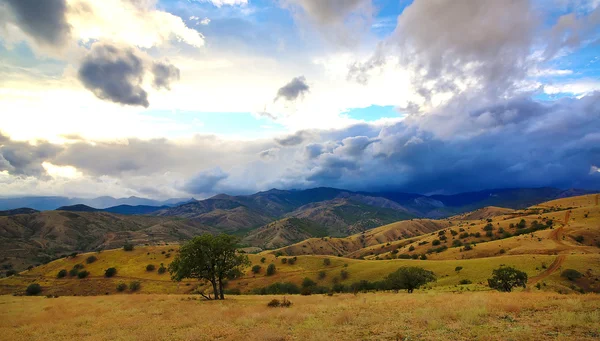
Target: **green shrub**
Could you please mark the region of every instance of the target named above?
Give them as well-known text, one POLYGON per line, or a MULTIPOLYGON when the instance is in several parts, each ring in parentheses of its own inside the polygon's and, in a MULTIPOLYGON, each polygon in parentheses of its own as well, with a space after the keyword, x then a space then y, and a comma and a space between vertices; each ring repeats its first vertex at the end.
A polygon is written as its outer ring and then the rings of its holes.
POLYGON ((84 268, 84 265, 82 264, 75 264, 73 267, 73 269, 79 270, 84 268))
POLYGON ((349 275, 348 271, 344 270, 341 270, 340 275, 341 279, 345 280, 346 279, 350 276, 349 275))
POLYGON ((406 254, 401 254, 397 257, 400 259, 410 259, 410 255, 406 254))
POLYGON ((331 263, 330 259, 329 258, 325 258, 323 261, 323 263, 325 266, 329 266, 331 263))
POLYGON ((82 279, 88 277, 89 273, 89 271, 82 270, 84 271, 80 271, 77 275, 79 279, 82 279))
POLYGON ((30 296, 36 295, 40 293, 41 293, 42 289, 40 285, 36 283, 32 283, 34 284, 30 284, 26 289, 26 294, 30 296))
POLYGON ((17 271, 13 269, 9 269, 11 270, 7 270, 5 274, 6 277, 10 277, 16 275, 17 273, 17 271))
POLYGON ((255 274, 259 273, 262 268, 260 265, 254 265, 252 268, 252 272, 255 274))
POLYGON ((265 257, 262 257, 260 260, 261 263, 265 263, 266 259, 265 257))
POLYGON ((269 307, 279 307, 281 306, 281 302, 277 299, 273 299, 266 305, 269 307))
POLYGON ((127 289, 127 285, 124 283, 122 282, 118 284, 116 288, 117 290, 117 291, 121 292, 127 289))
POLYGON ((282 264, 286 264, 288 259, 286 258, 282 258, 281 261, 282 264))
POLYGON ((466 244, 463 249, 465 251, 469 251, 473 249, 471 245, 470 244, 466 244))
POLYGON ((133 251, 134 249, 134 245, 129 243, 128 243, 124 245, 123 248, 124 251, 133 251))
POLYGON ((469 237, 469 233, 467 232, 463 232, 465 233, 462 233, 459 235, 459 239, 464 239, 469 237))
POLYGON ((155 270, 155 265, 151 264, 148 264, 146 267, 146 271, 150 272, 155 270))
POLYGON ((454 268, 456 269, 455 270, 457 273, 461 271, 463 268, 462 266, 458 266, 454 268))
POLYGON ((461 285, 472 284, 472 281, 468 279, 463 279, 459 281, 460 286, 461 285))
POLYGON ((69 271, 69 276, 74 277, 75 275, 76 277, 79 271, 78 269, 74 268, 69 271))
POLYGON ((311 279, 307 277, 306 276, 303 280, 302 285, 303 288, 306 288, 311 287, 316 285, 316 283, 311 279))
POLYGON ((131 283, 130 281, 129 287, 130 291, 138 291, 141 286, 141 285, 140 281, 132 281, 131 283))
POLYGON ((574 240, 578 242, 579 243, 583 243, 584 241, 584 236, 579 235, 579 236, 574 237, 574 240))
POLYGON ((97 259, 97 257, 96 257, 92 255, 92 256, 87 257, 86 259, 86 263, 89 264, 90 264, 96 261, 97 259))
POLYGON ((564 277, 571 281, 573 281, 582 277, 583 276, 581 273, 574 269, 566 269, 561 273, 561 277, 564 277))
POLYGON ((104 276, 108 278, 111 277, 112 277, 117 273, 117 269, 113 267, 106 269, 105 272, 104 276))
POLYGON ((488 224, 484 226, 483 230, 486 231, 490 231, 494 230, 494 228, 492 224, 490 223, 488 223, 488 224))
POLYGON ((254 289, 252 292, 255 294, 264 295, 288 294, 300 294, 300 288, 295 284, 286 282, 282 283, 280 282, 276 282, 266 287, 254 289))
POLYGON ((274 275, 276 271, 276 268, 274 264, 269 264, 269 267, 268 265, 266 275, 269 276, 274 275))
POLYGON ((318 274, 318 278, 322 280, 323 279, 326 277, 326 272, 324 271, 320 271, 318 274))
POLYGON ((416 248, 412 245, 411 244, 408 250, 410 252, 414 251, 415 249, 416 248))
POLYGON ((435 246, 437 246, 441 244, 440 240, 438 239, 436 239, 432 241, 432 245, 435 246))
POLYGON ((165 273, 167 269, 163 264, 164 263, 161 263, 159 268, 158 269, 158 274, 163 274, 165 273))
POLYGON ((427 258, 426 254, 422 254, 419 258, 421 260, 427 260, 427 258))
POLYGON ((66 269, 62 269, 58 272, 57 277, 58 278, 62 278, 66 277, 68 273, 66 269))

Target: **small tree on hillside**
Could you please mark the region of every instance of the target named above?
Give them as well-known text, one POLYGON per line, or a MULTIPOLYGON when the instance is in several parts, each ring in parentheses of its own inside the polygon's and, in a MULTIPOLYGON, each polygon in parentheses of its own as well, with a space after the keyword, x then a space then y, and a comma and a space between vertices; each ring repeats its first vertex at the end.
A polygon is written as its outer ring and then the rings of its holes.
MULTIPOLYGON (((180 281, 185 278, 195 278, 202 281, 206 281, 210 282, 213 288, 214 299, 219 299, 224 299, 224 283, 227 278, 240 271, 240 269, 250 264, 247 256, 236 251, 237 238, 224 234, 216 236, 205 234, 204 235, 196 237, 182 246, 178 254, 169 266, 169 270, 173 280, 180 281)), ((201 294, 207 299, 213 299, 208 295, 201 294)))
POLYGON ((385 280, 391 290, 397 291, 400 290, 407 290, 408 293, 412 293, 416 289, 423 285, 436 280, 436 275, 432 272, 419 267, 401 267, 396 271, 388 275, 385 280))
POLYGON ((521 286, 525 289, 528 277, 526 273, 517 269, 513 267, 501 267, 492 271, 492 278, 488 279, 488 284, 490 288, 495 289, 499 291, 506 292, 511 292, 513 288, 521 286))
POLYGON ((274 264, 270 264, 267 268, 267 273, 266 271, 267 276, 270 276, 275 274, 276 270, 276 268, 274 264))

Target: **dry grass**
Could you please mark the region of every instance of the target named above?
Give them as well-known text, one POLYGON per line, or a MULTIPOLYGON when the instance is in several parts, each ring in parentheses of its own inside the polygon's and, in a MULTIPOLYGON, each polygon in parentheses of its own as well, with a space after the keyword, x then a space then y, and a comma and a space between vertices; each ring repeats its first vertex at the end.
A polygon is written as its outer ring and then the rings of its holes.
POLYGON ((93 340, 341 340, 591 340, 600 337, 600 295, 561 295, 549 293, 511 293, 481 292, 459 294, 441 293, 336 295, 332 297, 324 296, 287 296, 293 303, 292 308, 269 308, 265 305, 275 296, 245 296, 231 297, 221 303, 189 299, 180 295, 144 295, 47 298, 0 296, 0 334, 6 340, 55 340, 68 339, 93 340))

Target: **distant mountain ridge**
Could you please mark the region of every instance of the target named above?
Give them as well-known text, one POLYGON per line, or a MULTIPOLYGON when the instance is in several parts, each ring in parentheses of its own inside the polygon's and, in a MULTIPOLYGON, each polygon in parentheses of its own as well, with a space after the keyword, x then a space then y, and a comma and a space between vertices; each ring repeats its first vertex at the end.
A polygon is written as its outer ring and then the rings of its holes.
POLYGON ((10 210, 20 208, 31 208, 39 211, 54 210, 60 207, 82 204, 97 209, 104 209, 121 205, 140 206, 154 206, 158 207, 167 206, 175 206, 195 200, 196 199, 174 198, 162 201, 145 198, 141 198, 133 196, 126 198, 115 198, 106 196, 89 199, 85 198, 72 198, 57 196, 29 196, 27 197, 16 197, 4 198, 0 197, 0 210, 10 210))

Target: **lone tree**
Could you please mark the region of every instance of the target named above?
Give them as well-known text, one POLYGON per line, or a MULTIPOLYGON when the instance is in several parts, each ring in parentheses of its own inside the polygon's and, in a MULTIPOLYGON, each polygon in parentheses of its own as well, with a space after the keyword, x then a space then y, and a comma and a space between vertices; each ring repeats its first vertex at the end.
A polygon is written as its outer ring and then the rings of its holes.
POLYGON ((492 271, 492 278, 488 278, 488 284, 490 288, 495 289, 502 292, 511 292, 513 288, 521 286, 525 289, 528 278, 526 273, 517 269, 513 267, 501 267, 492 271))
POLYGON ((412 293, 416 289, 423 285, 436 280, 436 275, 432 272, 419 267, 400 267, 398 270, 388 275, 385 279, 388 285, 389 289, 396 291, 401 290, 407 290, 408 293, 412 293))
MULTIPOLYGON (((224 299, 224 282, 228 277, 233 277, 241 271, 240 269, 251 264, 250 263, 247 256, 236 251, 237 238, 224 234, 216 236, 205 234, 204 235, 196 237, 182 246, 178 254, 169 266, 169 271, 173 280, 180 281, 185 278, 195 278, 201 281, 207 281, 213 286, 213 291, 214 299, 224 299)), ((210 295, 200 294, 207 299, 212 299, 210 295)))

